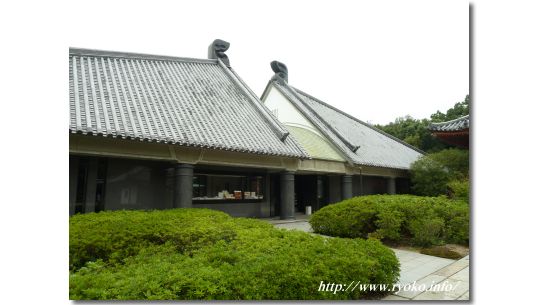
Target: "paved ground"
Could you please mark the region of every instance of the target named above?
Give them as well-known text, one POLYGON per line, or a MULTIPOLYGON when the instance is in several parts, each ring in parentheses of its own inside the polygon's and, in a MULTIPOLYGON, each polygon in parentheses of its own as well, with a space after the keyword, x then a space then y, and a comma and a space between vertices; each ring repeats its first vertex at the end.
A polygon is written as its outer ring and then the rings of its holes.
POLYGON ((459 260, 453 260, 441 258, 403 250, 393 249, 401 264, 401 275, 399 283, 411 288, 406 291, 401 291, 385 298, 385 300, 469 300, 469 257, 467 256, 459 260), (425 288, 434 285, 440 288, 438 292, 433 289, 427 291, 416 289, 410 287, 420 287, 423 283, 425 288))
MULTIPOLYGON (((469 257, 467 256, 459 260, 446 259, 422 254, 415 252, 397 249, 393 249, 400 262, 401 266, 400 278, 399 283, 405 288, 399 292, 385 297, 384 300, 469 300, 469 257), (430 287, 435 284, 441 291, 414 289, 412 287, 419 287, 424 283, 423 287, 430 287)), ((276 227, 292 230, 298 230, 308 232, 313 232, 305 215, 298 215, 296 220, 266 219, 271 223, 276 227)))

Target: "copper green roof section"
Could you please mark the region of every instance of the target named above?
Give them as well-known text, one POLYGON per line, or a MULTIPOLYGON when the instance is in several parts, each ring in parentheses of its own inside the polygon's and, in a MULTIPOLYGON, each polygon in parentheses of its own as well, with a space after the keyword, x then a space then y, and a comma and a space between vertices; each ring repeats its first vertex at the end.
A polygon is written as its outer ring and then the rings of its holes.
POLYGON ((345 161, 336 150, 332 147, 330 143, 322 137, 314 132, 308 129, 300 127, 295 126, 285 125, 291 134, 303 147, 310 156, 315 159, 320 159, 340 161, 345 161))

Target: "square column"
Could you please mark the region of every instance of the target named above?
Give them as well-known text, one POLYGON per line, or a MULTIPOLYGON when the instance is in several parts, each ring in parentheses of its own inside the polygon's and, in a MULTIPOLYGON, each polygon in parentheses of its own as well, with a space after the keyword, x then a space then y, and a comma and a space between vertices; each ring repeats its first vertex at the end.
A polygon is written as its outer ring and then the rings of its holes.
POLYGON ((294 177, 294 172, 289 171, 285 171, 280 174, 280 219, 295 219, 294 212, 295 212, 294 199, 295 195, 294 184, 295 184, 294 177))
POLYGON ((352 186, 352 176, 350 175, 346 175, 342 176, 342 200, 348 199, 353 197, 352 186))
POLYGON ((189 164, 176 164, 175 169, 174 194, 174 201, 173 208, 192 208, 193 177, 193 165, 189 164))
POLYGON ((86 188, 85 209, 85 213, 95 212, 96 195, 97 189, 97 174, 98 160, 95 158, 91 158, 88 160, 86 188))
POLYGON ((79 158, 75 156, 70 156, 69 159, 69 216, 74 215, 75 208, 76 196, 78 178, 78 174, 79 158))
POLYGON ((165 188, 164 201, 165 199, 164 207, 167 209, 174 208, 175 185, 175 164, 171 164, 171 166, 165 170, 165 188))
POLYGON ((328 203, 334 203, 338 202, 342 200, 342 183, 341 176, 339 175, 328 175, 328 199, 329 197, 328 203))
POLYGON ((388 178, 387 179, 387 193, 390 194, 396 194, 396 178, 394 177, 390 177, 388 178))

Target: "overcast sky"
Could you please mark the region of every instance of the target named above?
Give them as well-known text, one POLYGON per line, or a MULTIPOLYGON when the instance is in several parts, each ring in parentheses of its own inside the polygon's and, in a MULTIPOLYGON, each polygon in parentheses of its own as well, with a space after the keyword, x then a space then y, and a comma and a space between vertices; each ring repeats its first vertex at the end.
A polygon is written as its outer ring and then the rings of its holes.
POLYGON ((469 41, 468 2, 462 1, 248 1, 155 1, 147 2, 95 1, 90 5, 70 7, 68 35, 69 46, 98 49, 201 58, 207 58, 207 46, 217 37, 232 43, 227 53, 232 67, 260 97, 272 73, 269 63, 276 59, 288 65, 290 84, 364 121, 385 124, 400 116, 410 115, 416 118, 425 118, 437 110, 445 111, 455 103, 463 100, 469 89, 469 41))

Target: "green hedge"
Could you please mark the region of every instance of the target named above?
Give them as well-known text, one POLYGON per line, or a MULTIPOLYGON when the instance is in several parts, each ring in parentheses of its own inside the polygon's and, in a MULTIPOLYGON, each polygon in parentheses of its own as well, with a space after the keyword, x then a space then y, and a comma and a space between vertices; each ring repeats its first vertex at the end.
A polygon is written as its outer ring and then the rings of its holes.
POLYGON ((145 212, 137 211, 105 212, 73 216, 70 221, 70 250, 72 269, 70 273, 70 299, 117 299, 124 300, 147 299, 181 300, 196 299, 222 299, 226 300, 257 299, 283 300, 288 299, 353 299, 374 297, 358 291, 334 293, 317 291, 321 281, 343 283, 358 281, 365 283, 391 284, 396 282, 399 275, 399 263, 393 252, 376 240, 328 238, 297 231, 285 231, 260 220, 233 218, 221 212, 202 209, 178 209, 174 210, 145 212))
POLYGON ((454 180, 448 183, 448 187, 450 196, 453 198, 465 201, 465 202, 469 203, 469 193, 470 183, 468 179, 463 179, 459 180, 454 180))
POLYGON ((213 243, 219 240, 232 240, 236 234, 234 224, 229 221, 230 217, 226 214, 204 209, 195 210, 191 209, 185 210, 176 209, 165 211, 109 211, 97 213, 81 214, 70 217, 70 269, 77 269, 81 267, 87 262, 99 259, 112 262, 119 262, 125 258, 136 254, 142 249, 151 245, 168 243, 172 244, 180 251, 185 253, 213 243))
POLYGON ((363 238, 370 237, 401 243, 409 243, 420 246, 427 246, 448 243, 468 244, 469 238, 469 207, 467 203, 457 200, 451 200, 444 197, 424 197, 409 195, 372 195, 352 198, 338 203, 329 205, 314 213, 310 220, 314 232, 326 235, 352 238, 359 237, 363 238))

